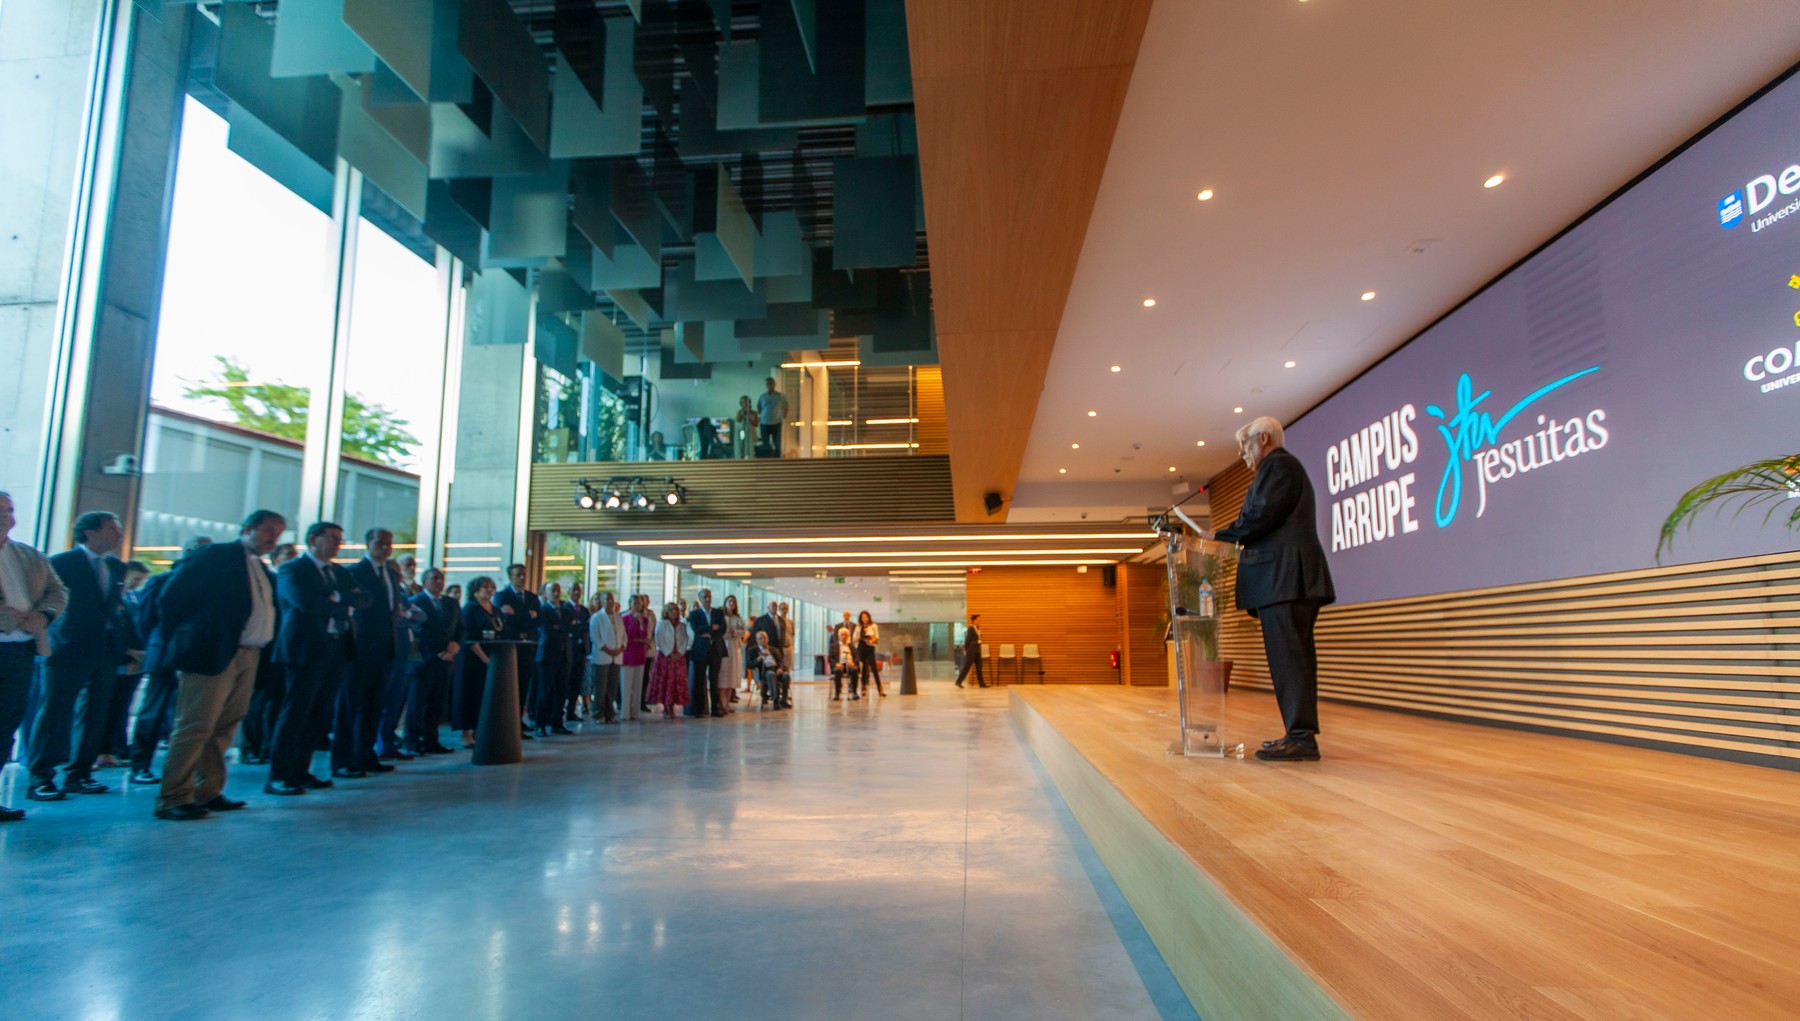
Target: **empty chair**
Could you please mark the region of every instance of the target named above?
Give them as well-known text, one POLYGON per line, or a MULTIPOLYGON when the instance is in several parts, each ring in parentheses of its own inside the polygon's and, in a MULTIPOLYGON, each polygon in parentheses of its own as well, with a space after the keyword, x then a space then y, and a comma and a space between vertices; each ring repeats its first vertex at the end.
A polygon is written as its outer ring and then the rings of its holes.
POLYGON ((1023 681, 1024 671, 1028 669, 1034 670, 1039 684, 1044 683, 1044 672, 1038 644, 1023 644, 1020 680, 1023 681))
POLYGON ((999 645, 995 658, 995 684, 1003 683, 1004 677, 1004 666, 1008 661, 1013 662, 1016 668, 1017 664, 1015 648, 1014 644, 1009 643, 999 645))

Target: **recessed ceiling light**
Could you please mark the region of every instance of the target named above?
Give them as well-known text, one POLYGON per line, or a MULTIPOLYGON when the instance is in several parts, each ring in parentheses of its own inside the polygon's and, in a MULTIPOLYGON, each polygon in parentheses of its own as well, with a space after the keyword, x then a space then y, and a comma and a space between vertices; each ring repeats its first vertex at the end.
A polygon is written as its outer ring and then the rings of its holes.
POLYGON ((1497 173, 1490 177, 1484 182, 1483 187, 1487 189, 1495 188, 1505 181, 1505 174, 1497 173))
POLYGON ((1195 445, 1199 447, 1203 447, 1206 445, 1206 441, 1202 440, 1198 440, 1195 445))
POLYGON ((1144 307, 1148 308, 1156 306, 1156 299, 1152 298, 1145 298, 1142 303, 1144 307))
POLYGON ((1071 449, 1080 449, 1080 443, 1071 443, 1071 449))
POLYGON ((1211 200, 1214 196, 1214 189, 1207 188, 1200 191, 1197 195, 1197 199, 1202 202, 1211 200))
POLYGON ((1244 410, 1242 406, 1237 406, 1233 408, 1233 412, 1237 414, 1242 414, 1244 410))
POLYGON ((1089 410, 1086 415, 1091 418, 1093 417, 1097 417, 1097 410, 1089 410))
POLYGON ((1295 368, 1297 363, 1293 360, 1289 360, 1284 363, 1284 368, 1290 369, 1295 368))
POLYGON ((1169 472, 1174 472, 1178 469, 1174 466, 1170 466, 1168 469, 1169 472))
POLYGON ((1059 474, 1067 474, 1067 468, 1059 468, 1059 474))
POLYGON ((1365 302, 1372 301, 1376 296, 1376 292, 1372 290, 1361 293, 1361 300, 1365 302))
POLYGON ((1109 370, 1114 373, 1118 373, 1122 371, 1122 366, 1118 365, 1112 365, 1109 370))

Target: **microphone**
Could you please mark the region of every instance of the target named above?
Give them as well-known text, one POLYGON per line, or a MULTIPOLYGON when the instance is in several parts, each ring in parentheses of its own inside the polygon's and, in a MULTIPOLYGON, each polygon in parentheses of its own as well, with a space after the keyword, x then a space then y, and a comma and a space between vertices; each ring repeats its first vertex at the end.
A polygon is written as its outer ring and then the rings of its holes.
POLYGON ((1191 616, 1195 614, 1186 607, 1178 606, 1174 608, 1174 616, 1179 617, 1191 616))

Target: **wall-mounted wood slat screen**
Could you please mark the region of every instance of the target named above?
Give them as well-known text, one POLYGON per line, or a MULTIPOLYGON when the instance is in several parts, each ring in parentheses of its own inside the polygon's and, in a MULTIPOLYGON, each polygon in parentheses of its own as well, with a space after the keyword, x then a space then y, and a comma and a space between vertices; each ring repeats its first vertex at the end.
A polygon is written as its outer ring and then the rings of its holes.
POLYGON ((915 415, 919 420, 915 437, 919 445, 916 453, 922 455, 948 455, 948 431, 945 408, 941 367, 935 366, 919 366, 914 369, 915 415))
MULTIPOLYGON (((1591 576, 1326 608, 1318 630, 1322 698, 1657 747, 1800 769, 1800 574, 1800 551, 1790 553, 1591 576)), ((1259 629, 1241 613, 1225 623, 1222 647, 1235 662, 1232 681, 1269 685, 1259 629)), ((1215 479, 1210 491, 1217 523, 1234 519, 1251 476, 1236 467, 1215 479)))
MULTIPOLYGON (((1002 644, 1038 644, 1046 683, 1117 684, 1121 673, 1110 666, 1110 653, 1119 648, 1121 627, 1116 588, 1104 585, 1104 572, 1096 566, 1085 573, 1066 567, 987 567, 979 573, 967 575, 966 601, 969 612, 981 614, 982 639, 989 662, 1002 644)), ((1014 665, 1008 661, 987 681, 1015 683, 1014 665)), ((1037 673, 1027 668, 1024 683, 1037 683, 1037 673)))
POLYGON ((659 528, 837 525, 949 522, 953 517, 949 464, 946 456, 889 456, 833 459, 780 459, 623 463, 540 464, 532 466, 528 527, 535 531, 579 532, 622 532, 659 528), (671 476, 688 490, 688 503, 644 512, 586 510, 575 506, 579 480, 644 477, 652 500, 661 496, 660 480, 671 476))
POLYGON ((1127 683, 1136 686, 1165 686, 1169 685, 1168 656, 1164 640, 1167 599, 1165 587, 1166 569, 1162 563, 1120 565, 1120 585, 1125 643, 1124 669, 1127 683))

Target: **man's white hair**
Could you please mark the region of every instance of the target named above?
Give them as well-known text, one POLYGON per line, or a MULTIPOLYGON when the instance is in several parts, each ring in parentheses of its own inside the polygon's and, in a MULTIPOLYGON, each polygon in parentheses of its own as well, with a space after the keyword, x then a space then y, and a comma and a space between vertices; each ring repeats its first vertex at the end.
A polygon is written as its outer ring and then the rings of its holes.
POLYGON ((1284 431, 1280 422, 1271 417, 1263 416, 1254 419, 1237 430, 1236 437, 1240 447, 1253 436, 1266 435, 1272 439, 1274 448, 1284 446, 1284 431))

